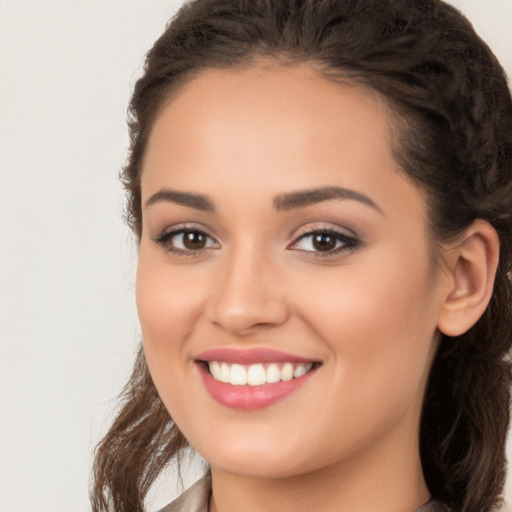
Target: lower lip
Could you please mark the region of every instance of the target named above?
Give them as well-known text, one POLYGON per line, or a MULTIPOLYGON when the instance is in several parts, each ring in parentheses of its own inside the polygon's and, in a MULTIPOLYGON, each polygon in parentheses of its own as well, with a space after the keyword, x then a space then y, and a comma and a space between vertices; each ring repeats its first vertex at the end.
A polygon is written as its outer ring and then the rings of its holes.
POLYGON ((212 398, 222 405, 230 408, 251 411, 265 408, 285 398, 300 388, 317 369, 311 370, 303 376, 286 381, 282 381, 275 383, 256 386, 242 385, 236 386, 228 384, 215 380, 202 364, 198 366, 205 386, 212 398))

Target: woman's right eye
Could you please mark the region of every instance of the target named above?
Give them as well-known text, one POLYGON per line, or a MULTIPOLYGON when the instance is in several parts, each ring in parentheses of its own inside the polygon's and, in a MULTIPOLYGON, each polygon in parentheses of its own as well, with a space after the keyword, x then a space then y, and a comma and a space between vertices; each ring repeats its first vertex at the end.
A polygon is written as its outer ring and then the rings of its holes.
POLYGON ((157 243, 163 246, 167 251, 180 256, 191 256, 200 254, 205 250, 219 247, 219 244, 205 232, 197 229, 186 228, 165 232, 153 239, 157 243))

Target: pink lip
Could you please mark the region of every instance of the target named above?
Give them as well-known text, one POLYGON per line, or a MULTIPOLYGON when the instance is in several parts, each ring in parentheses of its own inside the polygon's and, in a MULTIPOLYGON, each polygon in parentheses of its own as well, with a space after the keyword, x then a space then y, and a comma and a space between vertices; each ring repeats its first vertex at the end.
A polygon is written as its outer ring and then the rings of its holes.
POLYGON ((254 364, 272 362, 310 363, 315 361, 301 357, 273 350, 261 349, 244 350, 243 349, 213 349, 200 354, 196 359, 198 368, 205 387, 214 400, 228 408, 251 411, 265 408, 285 398, 297 390, 319 369, 315 367, 306 374, 300 377, 291 380, 257 386, 241 385, 236 386, 215 380, 209 373, 204 362, 209 361, 219 361, 234 364, 254 364))
POLYGON ((202 361, 216 361, 225 362, 231 364, 240 364, 245 365, 263 363, 278 362, 306 363, 315 362, 315 361, 294 355, 270 349, 238 349, 220 348, 206 351, 197 356, 195 360, 202 361))

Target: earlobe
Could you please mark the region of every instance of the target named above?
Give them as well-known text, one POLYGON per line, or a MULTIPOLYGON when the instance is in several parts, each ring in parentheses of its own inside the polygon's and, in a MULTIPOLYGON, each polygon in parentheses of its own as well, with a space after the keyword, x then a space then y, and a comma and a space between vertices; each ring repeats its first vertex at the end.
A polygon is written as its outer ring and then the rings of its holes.
POLYGON ((492 295, 499 255, 499 238, 494 228, 487 222, 481 219, 476 219, 465 232, 460 242, 450 249, 447 280, 448 286, 438 319, 438 329, 447 336, 458 336, 464 333, 474 325, 485 311, 492 295))

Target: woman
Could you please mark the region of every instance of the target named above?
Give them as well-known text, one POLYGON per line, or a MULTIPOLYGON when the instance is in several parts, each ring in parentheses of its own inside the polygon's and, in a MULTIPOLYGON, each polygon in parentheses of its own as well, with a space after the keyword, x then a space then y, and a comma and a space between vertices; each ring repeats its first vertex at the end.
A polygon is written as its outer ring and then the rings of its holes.
POLYGON ((137 83, 131 103, 131 153, 122 177, 128 193, 128 222, 138 237, 137 305, 144 339, 119 415, 97 450, 92 494, 93 510, 141 511, 147 490, 165 465, 192 446, 209 462, 209 475, 166 510, 225 512, 230 510, 403 511, 490 511, 499 506, 505 471, 504 447, 508 423, 511 325, 512 103, 503 72, 494 56, 459 12, 438 0, 197 0, 184 6, 148 54, 143 77, 137 83))

